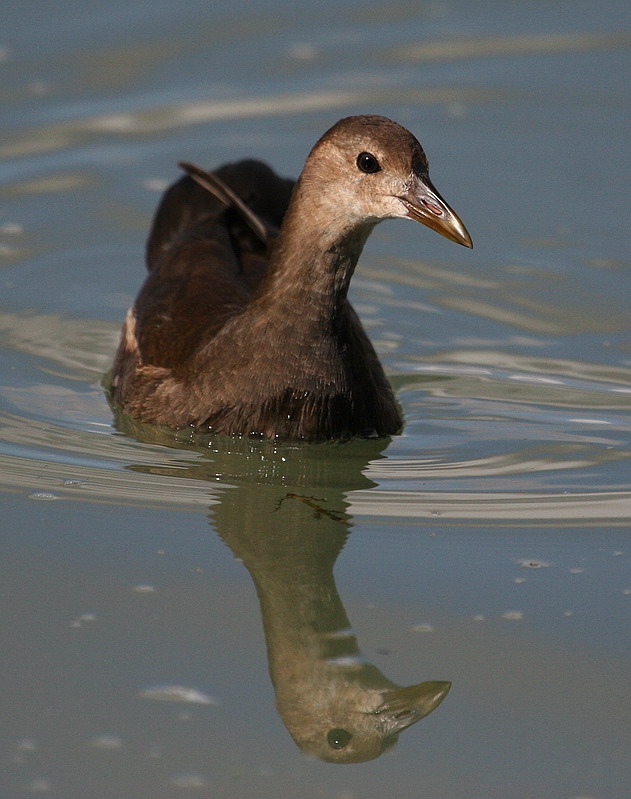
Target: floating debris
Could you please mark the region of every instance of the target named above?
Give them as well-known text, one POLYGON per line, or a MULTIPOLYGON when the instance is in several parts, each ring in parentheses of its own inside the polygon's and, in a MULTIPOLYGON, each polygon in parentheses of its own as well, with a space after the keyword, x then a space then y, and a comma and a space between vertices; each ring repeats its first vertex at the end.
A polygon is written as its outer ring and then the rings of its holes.
POLYGON ((47 793, 52 791, 52 786, 49 780, 43 778, 39 778, 31 781, 27 786, 27 790, 32 793, 47 793))
POLYGON ((38 747, 36 741, 33 739, 22 739, 18 742, 16 747, 18 751, 26 752, 30 752, 37 751, 38 747))
POLYGON ((37 742, 32 739, 22 739, 17 742, 14 752, 11 757, 11 762, 18 764, 24 764, 28 755, 38 750, 37 742))
POLYGON ((156 592, 156 588, 149 584, 138 584, 133 586, 131 590, 137 593, 145 594, 148 593, 152 593, 156 592))
POLYGON ((102 735, 96 736, 90 740, 88 745, 93 748, 111 751, 119 750, 123 748, 123 741, 119 736, 111 734, 104 734, 102 735))
POLYGON ((189 789, 207 788, 207 781, 205 777, 198 773, 190 772, 192 773, 184 773, 173 776, 169 783, 175 787, 189 789))
POLYGON ((288 50, 288 56, 294 60, 307 62, 315 60, 318 56, 318 48, 313 44, 306 42, 298 42, 291 45, 288 50))
POLYGON ((194 688, 180 685, 159 685, 146 688, 140 691, 140 697, 155 701, 192 703, 210 705, 215 705, 219 702, 214 698, 194 688))
POLYGON ((160 192, 164 192, 168 188, 170 181, 166 179, 156 178, 149 178, 142 181, 142 187, 150 191, 160 192))
POLYGON ((429 623, 420 623, 412 626, 412 630, 415 632, 425 633, 429 633, 434 632, 435 629, 433 625, 429 623))
POLYGON ((5 223, 0 224, 0 234, 13 236, 16 235, 20 235, 24 233, 24 226, 18 223, 5 222, 5 223))
POLYGON ((83 627, 87 623, 91 623, 95 622, 97 618, 96 614, 92 613, 85 613, 80 615, 77 619, 73 620, 70 625, 73 628, 78 628, 83 627))

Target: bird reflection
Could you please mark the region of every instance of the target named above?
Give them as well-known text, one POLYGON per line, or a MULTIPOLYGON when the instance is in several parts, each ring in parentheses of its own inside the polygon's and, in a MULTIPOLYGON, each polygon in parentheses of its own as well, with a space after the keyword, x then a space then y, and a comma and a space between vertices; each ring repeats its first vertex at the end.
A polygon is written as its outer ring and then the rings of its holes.
MULTIPOLYGON (((278 496, 278 488, 258 483, 236 491, 228 490, 213 514, 219 534, 252 575, 261 606, 270 671, 278 710, 293 739, 303 751, 333 763, 356 763, 377 757, 396 742, 400 732, 433 711, 444 700, 451 683, 433 680, 406 687, 397 686, 362 656, 334 581, 333 567, 351 529, 342 492, 330 485, 324 494, 310 496, 304 486, 278 496)), ((350 483, 370 484, 358 469, 350 483)), ((350 473, 347 468, 344 483, 348 487, 350 473)))
POLYGON ((231 522, 225 526, 220 522, 230 503, 217 508, 216 519, 220 534, 248 569, 254 581, 261 607, 267 647, 270 673, 275 690, 278 710, 291 735, 302 750, 329 762, 344 763, 359 762, 375 758, 394 744, 400 732, 433 711, 446 696, 451 683, 440 681, 429 681, 407 687, 399 687, 363 658, 335 584, 332 569, 348 535, 348 522, 344 516, 327 507, 324 499, 290 493, 273 511, 257 503, 257 488, 250 486, 248 503, 253 500, 260 513, 268 513, 268 525, 255 529, 231 522))
MULTIPOLYGON (((352 519, 346 512, 345 492, 374 485, 362 472, 369 461, 379 457, 385 441, 359 441, 333 445, 274 446, 266 442, 230 441, 230 447, 205 450, 207 462, 172 474, 238 484, 220 491, 219 502, 211 507, 211 516, 218 533, 248 570, 254 582, 260 604, 267 647, 269 670, 280 716, 297 745, 304 752, 333 763, 356 763, 376 758, 394 744, 401 732, 429 714, 442 702, 450 688, 450 682, 432 680, 405 687, 398 686, 362 656, 334 580, 333 568, 351 530, 352 519)), ((138 470, 168 472, 168 468, 151 469, 143 465, 138 470)), ((155 442, 156 427, 149 433, 155 442)), ((134 426, 136 436, 141 428, 134 426)))

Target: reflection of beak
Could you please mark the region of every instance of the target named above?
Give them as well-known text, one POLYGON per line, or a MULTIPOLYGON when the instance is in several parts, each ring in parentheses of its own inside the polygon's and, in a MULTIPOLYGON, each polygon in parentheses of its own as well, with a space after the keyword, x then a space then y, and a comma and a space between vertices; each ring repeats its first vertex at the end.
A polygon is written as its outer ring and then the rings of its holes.
POLYGON ((411 686, 399 688, 385 692, 383 696, 383 703, 373 712, 379 715, 385 726, 389 735, 395 735, 429 714, 438 707, 447 694, 451 686, 451 682, 439 681, 430 681, 411 686))
POLYGON ((432 184, 428 177, 422 179, 414 174, 407 194, 398 197, 406 207, 408 217, 422 223, 451 240, 464 246, 472 248, 474 243, 464 225, 456 214, 442 198, 432 184))

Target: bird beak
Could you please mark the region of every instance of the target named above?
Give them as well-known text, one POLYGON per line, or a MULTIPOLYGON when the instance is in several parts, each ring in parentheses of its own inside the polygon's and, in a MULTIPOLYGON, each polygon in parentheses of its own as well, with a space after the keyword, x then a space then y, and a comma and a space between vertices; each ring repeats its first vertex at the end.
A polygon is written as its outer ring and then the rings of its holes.
POLYGON ((373 713, 380 715, 389 735, 395 735, 429 714, 438 707, 447 694, 451 686, 451 682, 437 681, 430 681, 415 685, 386 691, 383 696, 383 702, 373 713))
POLYGON ((451 240, 469 248, 473 248, 473 242, 464 225, 457 215, 443 199, 434 187, 428 177, 422 179, 414 174, 407 193, 399 197, 407 209, 408 217, 425 225, 451 240))

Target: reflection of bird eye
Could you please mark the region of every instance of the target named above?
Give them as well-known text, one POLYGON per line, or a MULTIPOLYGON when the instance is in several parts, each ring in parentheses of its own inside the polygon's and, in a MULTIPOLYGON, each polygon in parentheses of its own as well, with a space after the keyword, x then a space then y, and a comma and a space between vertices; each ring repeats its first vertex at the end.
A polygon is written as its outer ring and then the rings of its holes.
POLYGON ((351 733, 343 729, 333 729, 328 732, 327 737, 327 741, 330 747, 337 750, 345 748, 348 744, 352 737, 351 733))

